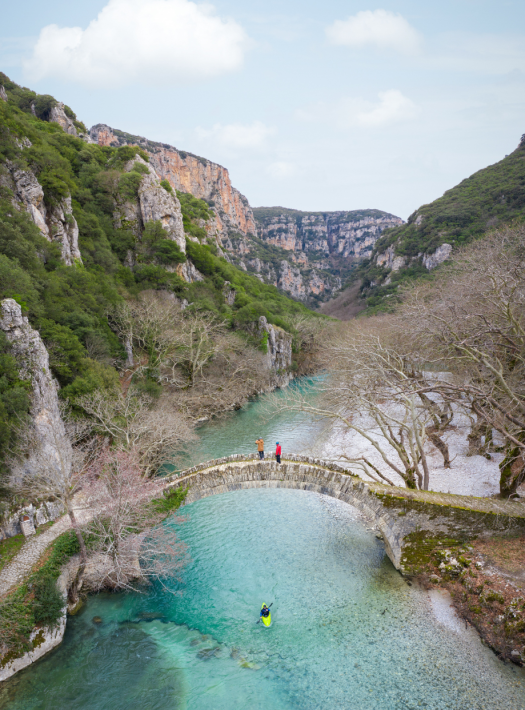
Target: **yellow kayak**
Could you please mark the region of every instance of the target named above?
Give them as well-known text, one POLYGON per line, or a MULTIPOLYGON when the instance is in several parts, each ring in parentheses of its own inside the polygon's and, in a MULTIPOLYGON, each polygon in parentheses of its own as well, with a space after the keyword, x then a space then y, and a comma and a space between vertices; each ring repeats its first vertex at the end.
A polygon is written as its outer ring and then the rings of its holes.
MULTIPOLYGON (((268 616, 261 616, 262 622, 266 627, 269 627, 271 624, 271 612, 269 609, 269 613, 268 616)), ((264 603, 261 607, 261 610, 264 606, 264 603)))

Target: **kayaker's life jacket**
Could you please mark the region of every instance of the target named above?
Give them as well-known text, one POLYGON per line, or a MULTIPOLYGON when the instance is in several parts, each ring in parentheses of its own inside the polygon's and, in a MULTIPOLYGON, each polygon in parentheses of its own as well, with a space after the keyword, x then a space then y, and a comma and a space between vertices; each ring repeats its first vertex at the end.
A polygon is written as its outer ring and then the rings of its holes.
POLYGON ((270 608, 263 608, 261 611, 261 615, 265 617, 268 617, 270 612, 269 609, 270 608))

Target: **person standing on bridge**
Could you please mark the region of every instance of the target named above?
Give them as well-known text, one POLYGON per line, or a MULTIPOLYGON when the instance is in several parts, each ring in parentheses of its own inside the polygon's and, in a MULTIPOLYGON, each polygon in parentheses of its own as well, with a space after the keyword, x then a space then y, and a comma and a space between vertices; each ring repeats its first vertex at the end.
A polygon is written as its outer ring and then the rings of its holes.
POLYGON ((276 459, 277 463, 281 464, 281 447, 279 443, 280 442, 276 442, 276 453, 275 451, 276 459))
POLYGON ((262 438, 259 438, 255 443, 257 444, 259 456, 260 460, 264 459, 264 442, 262 438))

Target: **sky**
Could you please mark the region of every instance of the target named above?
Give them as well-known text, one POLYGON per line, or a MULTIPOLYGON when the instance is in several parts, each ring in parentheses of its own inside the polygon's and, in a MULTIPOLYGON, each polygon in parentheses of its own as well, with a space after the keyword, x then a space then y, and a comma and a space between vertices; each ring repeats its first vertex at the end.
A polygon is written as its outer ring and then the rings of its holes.
POLYGON ((310 211, 379 208, 405 219, 421 205, 432 201, 466 177, 513 152, 525 130, 525 2, 521 0, 397 0, 359 0, 216 0, 213 4, 180 0, 45 0, 26 0, 3 6, 0 33, 0 69, 13 80, 40 93, 51 94, 71 107, 87 126, 102 123, 201 155, 229 168, 233 185, 246 195, 252 206, 282 206, 310 211))

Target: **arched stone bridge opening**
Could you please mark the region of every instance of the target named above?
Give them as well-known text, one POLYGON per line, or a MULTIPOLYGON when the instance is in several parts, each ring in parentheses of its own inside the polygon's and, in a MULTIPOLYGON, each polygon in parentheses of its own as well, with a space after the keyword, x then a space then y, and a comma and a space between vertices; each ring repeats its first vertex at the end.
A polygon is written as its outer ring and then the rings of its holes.
POLYGON ((329 461, 289 454, 282 457, 281 465, 271 459, 259 460, 258 456, 235 455, 207 462, 167 478, 167 488, 188 488, 185 504, 213 495, 244 489, 261 488, 283 488, 310 491, 335 498, 355 507, 382 533, 387 554, 396 569, 407 574, 414 574, 441 538, 465 541, 482 532, 502 532, 512 526, 525 530, 525 504, 413 490, 363 480, 342 467, 329 461))

